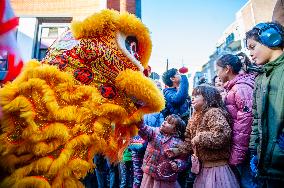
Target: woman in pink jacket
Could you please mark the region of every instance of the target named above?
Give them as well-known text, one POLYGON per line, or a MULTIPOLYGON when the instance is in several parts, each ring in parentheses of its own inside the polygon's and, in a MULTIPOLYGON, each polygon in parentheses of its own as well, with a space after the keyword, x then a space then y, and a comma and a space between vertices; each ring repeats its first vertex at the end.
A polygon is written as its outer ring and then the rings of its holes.
POLYGON ((231 115, 233 120, 232 129, 232 140, 230 156, 229 163, 233 170, 234 170, 240 181, 241 187, 254 187, 253 178, 250 173, 249 163, 249 159, 248 155, 249 153, 248 149, 253 118, 252 109, 252 102, 254 85, 254 81, 255 75, 246 73, 243 71, 241 71, 243 63, 249 64, 248 59, 243 53, 240 55, 234 55, 230 54, 224 55, 216 61, 217 76, 221 79, 223 83, 227 83, 224 86, 227 94, 225 98, 225 104, 228 110, 231 115), (243 60, 247 61, 248 62, 243 62, 243 60))

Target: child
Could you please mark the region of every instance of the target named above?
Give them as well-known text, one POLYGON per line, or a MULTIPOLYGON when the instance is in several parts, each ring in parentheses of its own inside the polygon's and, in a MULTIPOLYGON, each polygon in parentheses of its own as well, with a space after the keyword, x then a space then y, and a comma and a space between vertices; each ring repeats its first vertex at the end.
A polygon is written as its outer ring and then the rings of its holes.
POLYGON ((223 89, 223 83, 220 78, 216 75, 216 76, 213 77, 212 82, 213 87, 214 85, 219 91, 219 88, 223 89))
POLYGON ((140 188, 143 176, 143 172, 141 168, 143 163, 143 159, 147 144, 138 134, 131 139, 129 149, 131 150, 133 169, 133 183, 132 187, 135 188, 140 188))
POLYGON ((227 93, 226 93, 224 88, 224 84, 218 76, 217 75, 213 77, 212 81, 212 85, 216 87, 220 93, 222 97, 223 102, 224 101, 227 93))
POLYGON ((229 163, 236 174, 240 179, 242 187, 254 187, 253 178, 249 172, 249 156, 248 149, 250 137, 253 118, 252 109, 252 102, 255 74, 248 74, 242 70, 243 65, 249 65, 250 63, 248 58, 242 53, 242 56, 229 54, 224 55, 217 60, 216 64, 217 74, 223 83, 227 83, 224 86, 226 93, 227 93, 224 101, 227 108, 231 116, 233 121, 232 128, 232 133, 231 152, 230 156, 229 163))
POLYGON ((120 188, 132 188, 133 178, 133 167, 131 151, 130 150, 128 146, 124 151, 122 160, 119 164, 120 176, 120 188))
POLYGON ((280 24, 272 22, 267 23, 260 23, 246 33, 246 43, 252 59, 256 64, 262 66, 262 71, 256 78, 253 99, 253 114, 254 118, 250 143, 251 150, 257 150, 257 159, 252 161, 258 161, 257 170, 257 175, 262 181, 260 187, 278 187, 284 184, 284 150, 283 146, 284 140, 284 73, 284 56, 283 51, 284 41, 283 28, 280 24))
POLYGON ((139 130, 138 134, 145 140, 149 142, 144 156, 142 168, 143 172, 143 177, 141 185, 141 188, 178 188, 180 187, 177 181, 178 172, 184 170, 186 167, 186 156, 173 159, 170 159, 166 156, 164 151, 169 148, 174 147, 181 143, 185 128, 185 124, 178 115, 172 115, 168 116, 162 124, 160 128, 154 129, 148 126, 143 123, 139 126, 139 130))
POLYGON ((194 153, 198 158, 201 164, 201 168, 200 172, 196 177, 193 187, 198 188, 211 188, 215 187, 222 188, 234 188, 239 187, 237 180, 233 172, 229 167, 228 162, 230 155, 230 143, 231 139, 230 116, 226 110, 219 91, 214 87, 204 84, 199 86, 198 86, 193 90, 192 97, 192 105, 195 111, 186 128, 185 141, 176 148, 172 148, 166 151, 169 157, 177 156, 181 154, 189 154, 194 153))
POLYGON ((165 109, 164 109, 160 112, 163 114, 164 118, 171 114, 174 114, 181 115, 188 111, 189 107, 188 100, 187 102, 189 84, 186 75, 180 75, 180 74, 177 69, 173 68, 172 68, 163 73, 163 74, 162 78, 164 83, 167 87, 163 90, 164 97, 166 101, 165 109))
MULTIPOLYGON (((133 137, 130 143, 129 149, 131 149, 132 158, 133 166, 133 175, 134 173, 133 180, 133 188, 140 188, 143 176, 143 172, 141 168, 143 163, 143 159, 147 145, 147 142, 144 140, 138 135, 137 135, 133 137)), ((145 124, 151 127, 161 127, 159 126, 163 123, 164 119, 163 115, 160 113, 154 113, 150 114, 145 114, 143 117, 144 124, 145 124)))

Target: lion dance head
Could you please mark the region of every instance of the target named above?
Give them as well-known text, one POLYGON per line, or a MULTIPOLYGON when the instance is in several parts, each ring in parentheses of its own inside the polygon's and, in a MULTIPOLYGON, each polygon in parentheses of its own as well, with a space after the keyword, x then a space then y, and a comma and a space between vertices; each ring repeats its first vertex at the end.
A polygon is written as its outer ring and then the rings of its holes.
POLYGON ((147 67, 151 51, 151 42, 149 32, 139 19, 128 13, 122 13, 112 10, 104 10, 87 18, 81 22, 72 22, 71 31, 68 31, 51 46, 45 58, 40 62, 33 60, 27 63, 19 76, 13 81, 0 90, 0 102, 3 112, 3 116, 1 120, 0 147, 0 167, 6 172, 2 175, 0 187, 83 187, 79 179, 85 176, 87 172, 94 168, 93 158, 96 153, 102 153, 114 162, 119 160, 119 157, 133 135, 137 132, 135 124, 139 122, 144 114, 159 111, 164 108, 164 100, 162 94, 152 81, 143 75, 143 69, 147 67))

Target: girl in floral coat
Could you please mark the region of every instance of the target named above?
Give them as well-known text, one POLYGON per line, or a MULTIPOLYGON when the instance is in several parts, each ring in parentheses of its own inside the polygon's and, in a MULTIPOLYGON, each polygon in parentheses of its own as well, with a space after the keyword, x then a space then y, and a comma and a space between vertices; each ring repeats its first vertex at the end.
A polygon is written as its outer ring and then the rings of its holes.
POLYGON ((178 188, 180 187, 177 181, 177 176, 180 171, 184 170, 187 166, 186 155, 175 158, 168 158, 165 153, 165 150, 178 145, 182 143, 182 138, 184 134, 185 124, 181 118, 177 115, 172 114, 168 116, 159 128, 153 128, 148 126, 143 123, 139 126, 139 130, 138 134, 145 140, 149 142, 144 156, 142 168, 143 172, 143 177, 141 185, 141 188, 178 188))

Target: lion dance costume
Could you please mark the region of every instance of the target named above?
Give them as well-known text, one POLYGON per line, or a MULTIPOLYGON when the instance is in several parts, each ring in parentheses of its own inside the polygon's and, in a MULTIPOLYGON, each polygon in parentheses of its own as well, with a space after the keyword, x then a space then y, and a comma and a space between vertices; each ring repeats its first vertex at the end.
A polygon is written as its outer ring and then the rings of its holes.
POLYGON ((80 22, 72 22, 71 27, 72 32, 67 32, 51 46, 47 55, 41 62, 34 60, 27 62, 20 75, 13 81, 0 90, 0 101, 3 111, 3 116, 1 120, 0 149, 0 166, 5 172, 0 183, 0 187, 83 187, 79 179, 83 178, 90 170, 94 168, 93 157, 96 153, 102 153, 114 162, 119 160, 119 157, 131 138, 137 131, 135 124, 139 122, 144 114, 159 111, 164 108, 164 100, 162 94, 151 80, 143 75, 143 69, 146 68, 151 51, 151 42, 148 29, 135 16, 128 13, 122 13, 112 10, 104 10, 99 13, 93 15, 80 22))

